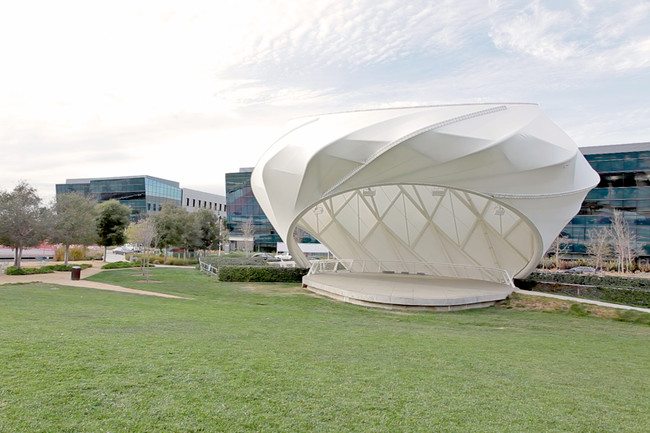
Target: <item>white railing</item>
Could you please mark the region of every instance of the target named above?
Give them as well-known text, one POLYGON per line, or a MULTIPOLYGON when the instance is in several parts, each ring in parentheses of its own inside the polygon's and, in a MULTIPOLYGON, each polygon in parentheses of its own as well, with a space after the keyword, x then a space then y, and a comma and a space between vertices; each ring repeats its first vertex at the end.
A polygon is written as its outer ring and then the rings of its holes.
POLYGON ((201 261, 200 257, 199 256, 198 260, 200 268, 200 271, 206 272, 218 277, 218 268, 208 263, 201 261))
POLYGON ((426 275, 469 279, 496 282, 514 287, 514 282, 506 270, 474 265, 418 262, 384 261, 341 259, 319 260, 313 262, 308 275, 323 273, 345 272, 360 273, 378 273, 397 274, 426 275))

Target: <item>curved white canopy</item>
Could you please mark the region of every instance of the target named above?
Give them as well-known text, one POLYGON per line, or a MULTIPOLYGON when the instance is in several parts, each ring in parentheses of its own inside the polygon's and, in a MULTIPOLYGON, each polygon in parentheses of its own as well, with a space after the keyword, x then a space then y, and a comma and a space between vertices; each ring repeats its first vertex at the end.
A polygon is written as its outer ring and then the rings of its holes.
POLYGON ((262 157, 252 175, 252 188, 260 205, 298 263, 310 266, 292 236, 296 228, 304 229, 323 243, 339 258, 372 261, 415 262, 468 265, 506 270, 510 276, 523 277, 533 270, 552 241, 578 210, 587 192, 598 183, 599 177, 586 161, 573 141, 533 104, 469 104, 458 105, 372 110, 322 115, 294 121, 262 157))

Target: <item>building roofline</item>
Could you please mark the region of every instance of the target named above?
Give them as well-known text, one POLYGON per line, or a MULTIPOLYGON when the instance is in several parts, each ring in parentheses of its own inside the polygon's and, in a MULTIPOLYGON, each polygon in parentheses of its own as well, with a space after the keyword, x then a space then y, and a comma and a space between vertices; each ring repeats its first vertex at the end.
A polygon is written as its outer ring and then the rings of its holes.
POLYGON ((66 179, 66 184, 78 184, 89 183, 92 181, 115 180, 123 179, 140 178, 147 178, 159 181, 180 188, 179 182, 148 175, 131 175, 127 176, 106 177, 92 178, 86 178, 70 179, 66 179))
POLYGON ((604 145, 596 146, 580 147, 580 150, 583 155, 604 154, 627 152, 650 151, 650 142, 644 142, 640 143, 628 143, 624 144, 604 145))

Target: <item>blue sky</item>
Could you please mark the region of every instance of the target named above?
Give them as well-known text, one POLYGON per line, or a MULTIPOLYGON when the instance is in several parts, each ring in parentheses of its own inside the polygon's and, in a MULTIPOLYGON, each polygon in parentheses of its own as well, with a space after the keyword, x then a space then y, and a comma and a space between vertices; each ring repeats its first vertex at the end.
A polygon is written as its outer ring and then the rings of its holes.
POLYGON ((0 189, 11 189, 21 179, 35 185, 46 199, 54 195, 54 185, 70 178, 147 174, 179 181, 182 186, 223 194, 225 172, 254 164, 290 119, 319 113, 367 108, 476 102, 535 102, 581 146, 650 141, 650 1, 629 0, 613 1, 392 1, 370 0, 324 1, 198 1, 24 1, 0 5, 0 152, 0 189))

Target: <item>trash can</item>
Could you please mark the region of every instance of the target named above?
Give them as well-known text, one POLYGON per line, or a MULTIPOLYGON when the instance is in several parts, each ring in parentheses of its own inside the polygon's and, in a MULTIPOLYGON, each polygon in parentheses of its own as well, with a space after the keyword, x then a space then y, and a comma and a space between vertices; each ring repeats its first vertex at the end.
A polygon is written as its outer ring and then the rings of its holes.
POLYGON ((81 271, 81 267, 79 266, 74 266, 72 267, 71 276, 71 280, 80 280, 81 271))

